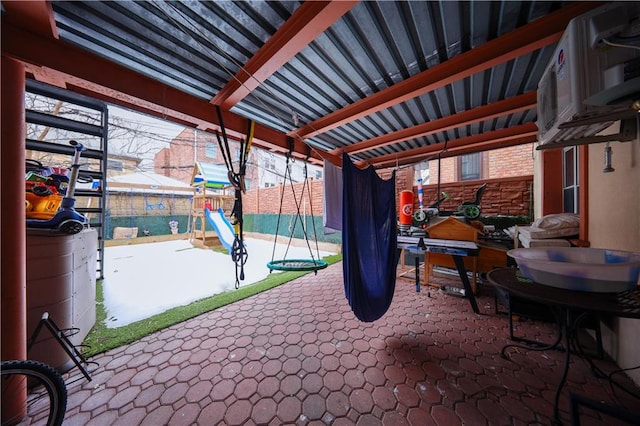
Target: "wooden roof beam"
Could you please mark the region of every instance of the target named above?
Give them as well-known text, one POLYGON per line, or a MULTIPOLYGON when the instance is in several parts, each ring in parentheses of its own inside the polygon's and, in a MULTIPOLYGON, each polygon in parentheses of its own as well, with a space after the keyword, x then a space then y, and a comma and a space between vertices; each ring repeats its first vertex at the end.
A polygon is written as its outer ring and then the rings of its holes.
POLYGON ((359 2, 355 1, 334 1, 318 1, 304 2, 293 14, 258 51, 212 99, 211 103, 219 105, 226 110, 237 104, 297 54, 354 6, 359 2))
POLYGON ((488 69, 557 42, 571 19, 599 6, 601 2, 584 2, 571 4, 559 10, 470 50, 396 84, 311 122, 289 133, 304 138, 313 137, 350 122, 388 108, 488 69))
MULTIPOLYGON (((488 141, 469 146, 453 148, 442 154, 441 158, 455 157, 456 156, 503 148, 536 142, 538 138, 534 135, 526 135, 522 136, 518 136, 498 141, 488 141)), ((438 155, 430 155, 428 156, 421 155, 405 157, 397 162, 391 161, 380 163, 375 163, 374 167, 378 169, 415 164, 422 161, 428 161, 436 159, 438 155)))
MULTIPOLYGON (((52 6, 50 1, 37 0, 31 1, 4 1, 2 4, 5 10, 6 19, 16 26, 40 35, 46 38, 58 39, 59 35, 52 6)), ((66 82, 57 75, 44 68, 40 68, 33 71, 34 78, 40 81, 66 89, 66 82)))
MULTIPOLYGON (((206 131, 213 131, 220 127, 214 105, 167 85, 61 41, 43 37, 12 25, 3 19, 1 28, 2 46, 2 54, 10 56, 24 63, 27 71, 34 73, 43 68, 67 82, 69 89, 110 103, 137 111, 141 111, 159 118, 173 121, 189 127, 197 127, 206 131)), ((266 149, 288 149, 287 135, 256 122, 254 140, 256 146, 266 149)), ((245 137, 248 119, 226 110, 223 118, 227 132, 233 137, 245 137)), ((295 157, 306 158, 306 143, 296 138, 294 144, 295 157)), ((312 151, 311 161, 318 164, 321 158, 316 151, 312 151)))
POLYGON ((534 142, 537 140, 537 127, 533 122, 521 125, 479 134, 450 141, 447 144, 447 150, 443 152, 444 147, 444 143, 433 144, 422 147, 404 151, 398 154, 389 154, 377 157, 375 159, 355 162, 359 166, 370 164, 378 168, 390 167, 396 164, 408 164, 420 161, 427 157, 441 153, 441 157, 448 156, 454 156, 472 152, 483 151, 534 142))
POLYGON ((537 104, 537 94, 535 90, 524 94, 456 114, 431 121, 420 125, 390 133, 349 145, 340 149, 332 150, 331 153, 336 155, 343 151, 351 154, 355 154, 387 146, 407 140, 442 132, 511 114, 517 113, 535 108, 537 104))
POLYGON ((10 20, 11 23, 28 31, 39 35, 43 37, 58 39, 59 37, 52 6, 50 1, 40 0, 32 0, 30 1, 3 1, 2 5, 5 10, 6 19, 10 20))

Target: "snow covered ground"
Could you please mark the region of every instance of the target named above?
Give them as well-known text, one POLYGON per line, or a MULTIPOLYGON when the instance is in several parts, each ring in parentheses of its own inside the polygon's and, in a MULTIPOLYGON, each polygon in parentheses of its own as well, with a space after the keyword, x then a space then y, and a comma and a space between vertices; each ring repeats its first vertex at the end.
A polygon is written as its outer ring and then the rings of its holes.
MULTIPOLYGON (((196 248, 186 240, 178 240, 156 243, 109 247, 105 248, 104 302, 107 313, 106 325, 110 328, 120 327, 165 311, 173 307, 185 305, 200 299, 234 289, 235 283, 235 265, 230 255, 216 252, 212 250, 196 248)), ((242 287, 259 281, 269 276, 269 270, 266 265, 272 258, 273 242, 255 239, 246 239, 248 258, 244 268, 245 280, 240 283, 242 287)), ((286 259, 303 258, 311 258, 308 247, 296 247, 290 246, 286 259)), ((278 243, 274 259, 283 259, 286 246, 278 243)), ((320 251, 320 258, 333 253, 320 251)))

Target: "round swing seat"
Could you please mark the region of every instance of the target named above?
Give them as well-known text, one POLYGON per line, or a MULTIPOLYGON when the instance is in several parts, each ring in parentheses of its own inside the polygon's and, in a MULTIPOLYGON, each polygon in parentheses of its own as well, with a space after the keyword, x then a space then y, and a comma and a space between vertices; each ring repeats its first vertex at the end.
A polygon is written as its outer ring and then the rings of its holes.
POLYGON ((303 259, 289 259, 285 260, 275 260, 267 263, 267 267, 271 270, 288 271, 315 271, 326 268, 328 266, 327 262, 323 260, 303 259))

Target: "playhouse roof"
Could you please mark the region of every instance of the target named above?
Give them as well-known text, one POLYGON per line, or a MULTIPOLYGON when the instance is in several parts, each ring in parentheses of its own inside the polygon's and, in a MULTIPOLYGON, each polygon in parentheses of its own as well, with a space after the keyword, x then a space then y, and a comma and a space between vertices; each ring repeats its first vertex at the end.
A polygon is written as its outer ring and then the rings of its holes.
POLYGON ((193 188, 187 183, 158 174, 150 172, 139 172, 110 177, 108 179, 108 187, 110 192, 128 192, 151 193, 167 193, 193 195, 193 188))
POLYGON ((221 189, 230 185, 230 181, 229 181, 226 167, 219 165, 209 164, 201 162, 196 162, 195 165, 191 185, 194 186, 202 186, 203 184, 207 188, 221 189))

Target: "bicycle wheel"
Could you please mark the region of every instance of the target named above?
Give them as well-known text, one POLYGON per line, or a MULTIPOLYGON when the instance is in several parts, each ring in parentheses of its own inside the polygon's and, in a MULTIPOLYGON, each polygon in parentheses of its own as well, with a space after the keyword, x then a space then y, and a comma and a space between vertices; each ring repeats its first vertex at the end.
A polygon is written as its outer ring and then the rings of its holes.
POLYGON ((37 361, 27 360, 15 360, 13 361, 3 361, 0 366, 2 426, 23 425, 37 425, 57 426, 61 425, 65 415, 67 399, 67 392, 65 383, 61 375, 54 369, 46 364, 37 361))

